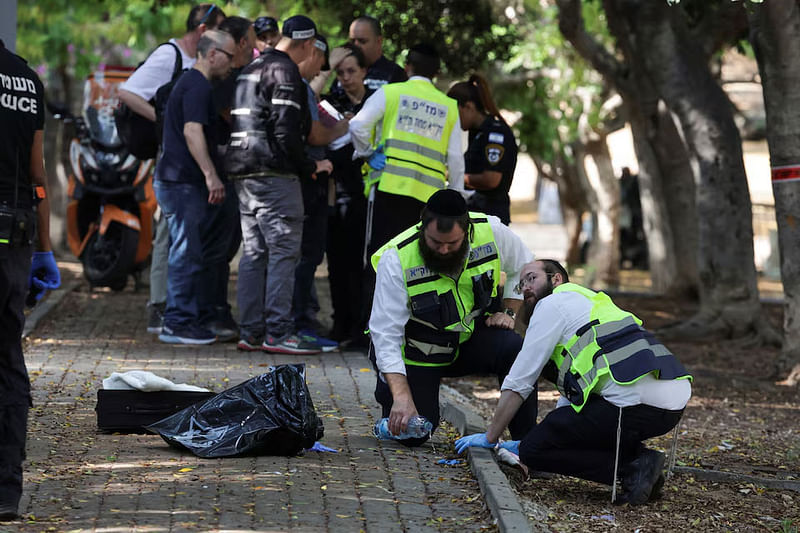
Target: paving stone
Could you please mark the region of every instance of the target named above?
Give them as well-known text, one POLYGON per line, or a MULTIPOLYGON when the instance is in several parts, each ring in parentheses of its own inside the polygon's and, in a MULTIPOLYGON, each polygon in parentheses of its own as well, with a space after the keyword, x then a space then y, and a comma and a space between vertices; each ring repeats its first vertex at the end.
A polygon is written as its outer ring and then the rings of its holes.
POLYGON ((301 357, 236 351, 234 343, 192 347, 164 345, 145 330, 146 293, 91 291, 82 282, 43 317, 26 341, 25 352, 33 389, 34 404, 30 416, 24 493, 20 508, 26 520, 5 525, 3 531, 83 530, 112 531, 190 531, 221 530, 260 531, 478 531, 493 527, 480 499, 478 487, 464 470, 436 466, 445 444, 436 435, 433 443, 411 451, 393 442, 377 442, 371 434, 372 423, 381 415, 374 397, 375 373, 364 353, 348 352, 301 357), (122 435, 97 433, 94 405, 103 378, 116 371, 148 370, 174 381, 201 385, 218 392, 268 370, 269 365, 306 362, 307 384, 325 428, 324 444, 337 449, 338 453, 309 452, 299 457, 249 457, 204 460, 169 447, 160 437, 152 435, 122 435))

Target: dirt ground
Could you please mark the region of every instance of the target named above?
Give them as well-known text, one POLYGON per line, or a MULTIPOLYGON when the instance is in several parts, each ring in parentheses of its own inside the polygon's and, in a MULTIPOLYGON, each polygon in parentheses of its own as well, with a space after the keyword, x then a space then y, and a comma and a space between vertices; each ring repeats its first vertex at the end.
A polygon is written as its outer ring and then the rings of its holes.
MULTIPOLYGON (((673 342, 666 343, 694 376, 693 395, 681 422, 676 465, 734 473, 745 476, 800 482, 800 390, 777 385, 773 372, 778 348, 748 348, 734 341, 700 342, 673 342)), ((523 502, 529 510, 531 521, 544 522, 554 531, 776 531, 797 533, 800 523, 800 491, 769 489, 749 478, 715 481, 700 475, 677 471, 666 483, 662 500, 639 507, 610 505, 610 487, 566 477, 522 481, 518 476, 509 476, 523 502)), ((696 309, 692 304, 651 296, 615 296, 615 304, 640 316, 649 330, 691 316, 696 309)), ((499 394, 495 377, 452 379, 448 384, 470 398, 484 418, 490 419, 499 394)), ((540 417, 554 407, 557 393, 550 383, 540 383, 540 417)), ((779 304, 764 304, 764 311, 776 328, 780 328, 782 312, 779 304)), ((649 446, 668 452, 671 442, 671 434, 647 442, 649 446)))

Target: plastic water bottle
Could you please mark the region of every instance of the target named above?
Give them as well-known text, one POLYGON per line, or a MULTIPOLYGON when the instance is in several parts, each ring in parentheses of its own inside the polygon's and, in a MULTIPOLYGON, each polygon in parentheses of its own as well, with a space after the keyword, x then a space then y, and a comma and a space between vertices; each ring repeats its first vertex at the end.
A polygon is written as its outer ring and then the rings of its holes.
POLYGON ((374 436, 380 440, 402 440, 414 438, 421 438, 429 435, 433 428, 432 423, 422 416, 418 415, 411 418, 408 422, 406 431, 399 435, 395 435, 391 433, 388 427, 388 418, 383 418, 374 424, 373 431, 374 436))

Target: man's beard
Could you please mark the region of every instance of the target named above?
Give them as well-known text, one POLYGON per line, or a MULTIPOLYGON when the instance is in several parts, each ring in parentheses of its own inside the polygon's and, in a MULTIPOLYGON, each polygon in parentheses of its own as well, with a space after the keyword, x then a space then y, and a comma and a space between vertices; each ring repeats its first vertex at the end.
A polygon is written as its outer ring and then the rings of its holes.
POLYGON ((419 249, 425 265, 430 269, 440 274, 447 275, 456 275, 460 273, 464 265, 465 260, 469 250, 469 243, 466 237, 463 240, 461 245, 458 250, 443 255, 430 248, 427 244, 424 235, 420 232, 419 243, 419 249))
POLYGON ((524 324, 527 325, 537 303, 542 299, 552 294, 553 288, 551 276, 546 276, 547 280, 545 289, 538 293, 535 290, 533 297, 524 299, 524 307, 522 319, 524 324))

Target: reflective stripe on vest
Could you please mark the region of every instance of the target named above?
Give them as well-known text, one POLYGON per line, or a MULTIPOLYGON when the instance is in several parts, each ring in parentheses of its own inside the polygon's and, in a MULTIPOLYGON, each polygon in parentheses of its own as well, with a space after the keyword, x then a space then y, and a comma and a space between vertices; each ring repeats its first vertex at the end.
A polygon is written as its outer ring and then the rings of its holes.
POLYGON ((641 326, 641 321, 633 315, 616 307, 607 295, 601 292, 594 292, 572 283, 559 285, 553 292, 578 292, 592 301, 591 319, 589 323, 580 328, 566 345, 557 345, 550 357, 559 371, 556 382, 558 390, 571 402, 574 409, 579 412, 602 376, 607 375, 615 382, 621 385, 630 384, 653 372, 658 379, 693 379, 673 354, 650 333, 641 326))
POLYGON ((416 79, 401 83, 387 84, 382 87, 386 98, 386 110, 384 114, 381 137, 386 157, 386 165, 382 170, 368 172, 367 189, 378 181, 378 189, 383 192, 412 197, 424 203, 433 193, 446 186, 447 156, 450 137, 458 117, 457 102, 441 93, 430 81, 416 79))
POLYGON ((439 274, 426 267, 419 250, 419 226, 411 227, 384 245, 370 259, 375 269, 382 254, 390 248, 396 249, 399 257, 408 296, 411 315, 405 329, 405 342, 402 348, 404 362, 409 365, 426 366, 447 366, 458 358, 459 345, 468 340, 473 332, 475 319, 484 313, 492 298, 496 296, 501 267, 498 251, 491 228, 485 216, 479 213, 470 213, 474 231, 469 253, 463 270, 457 280, 439 274))

